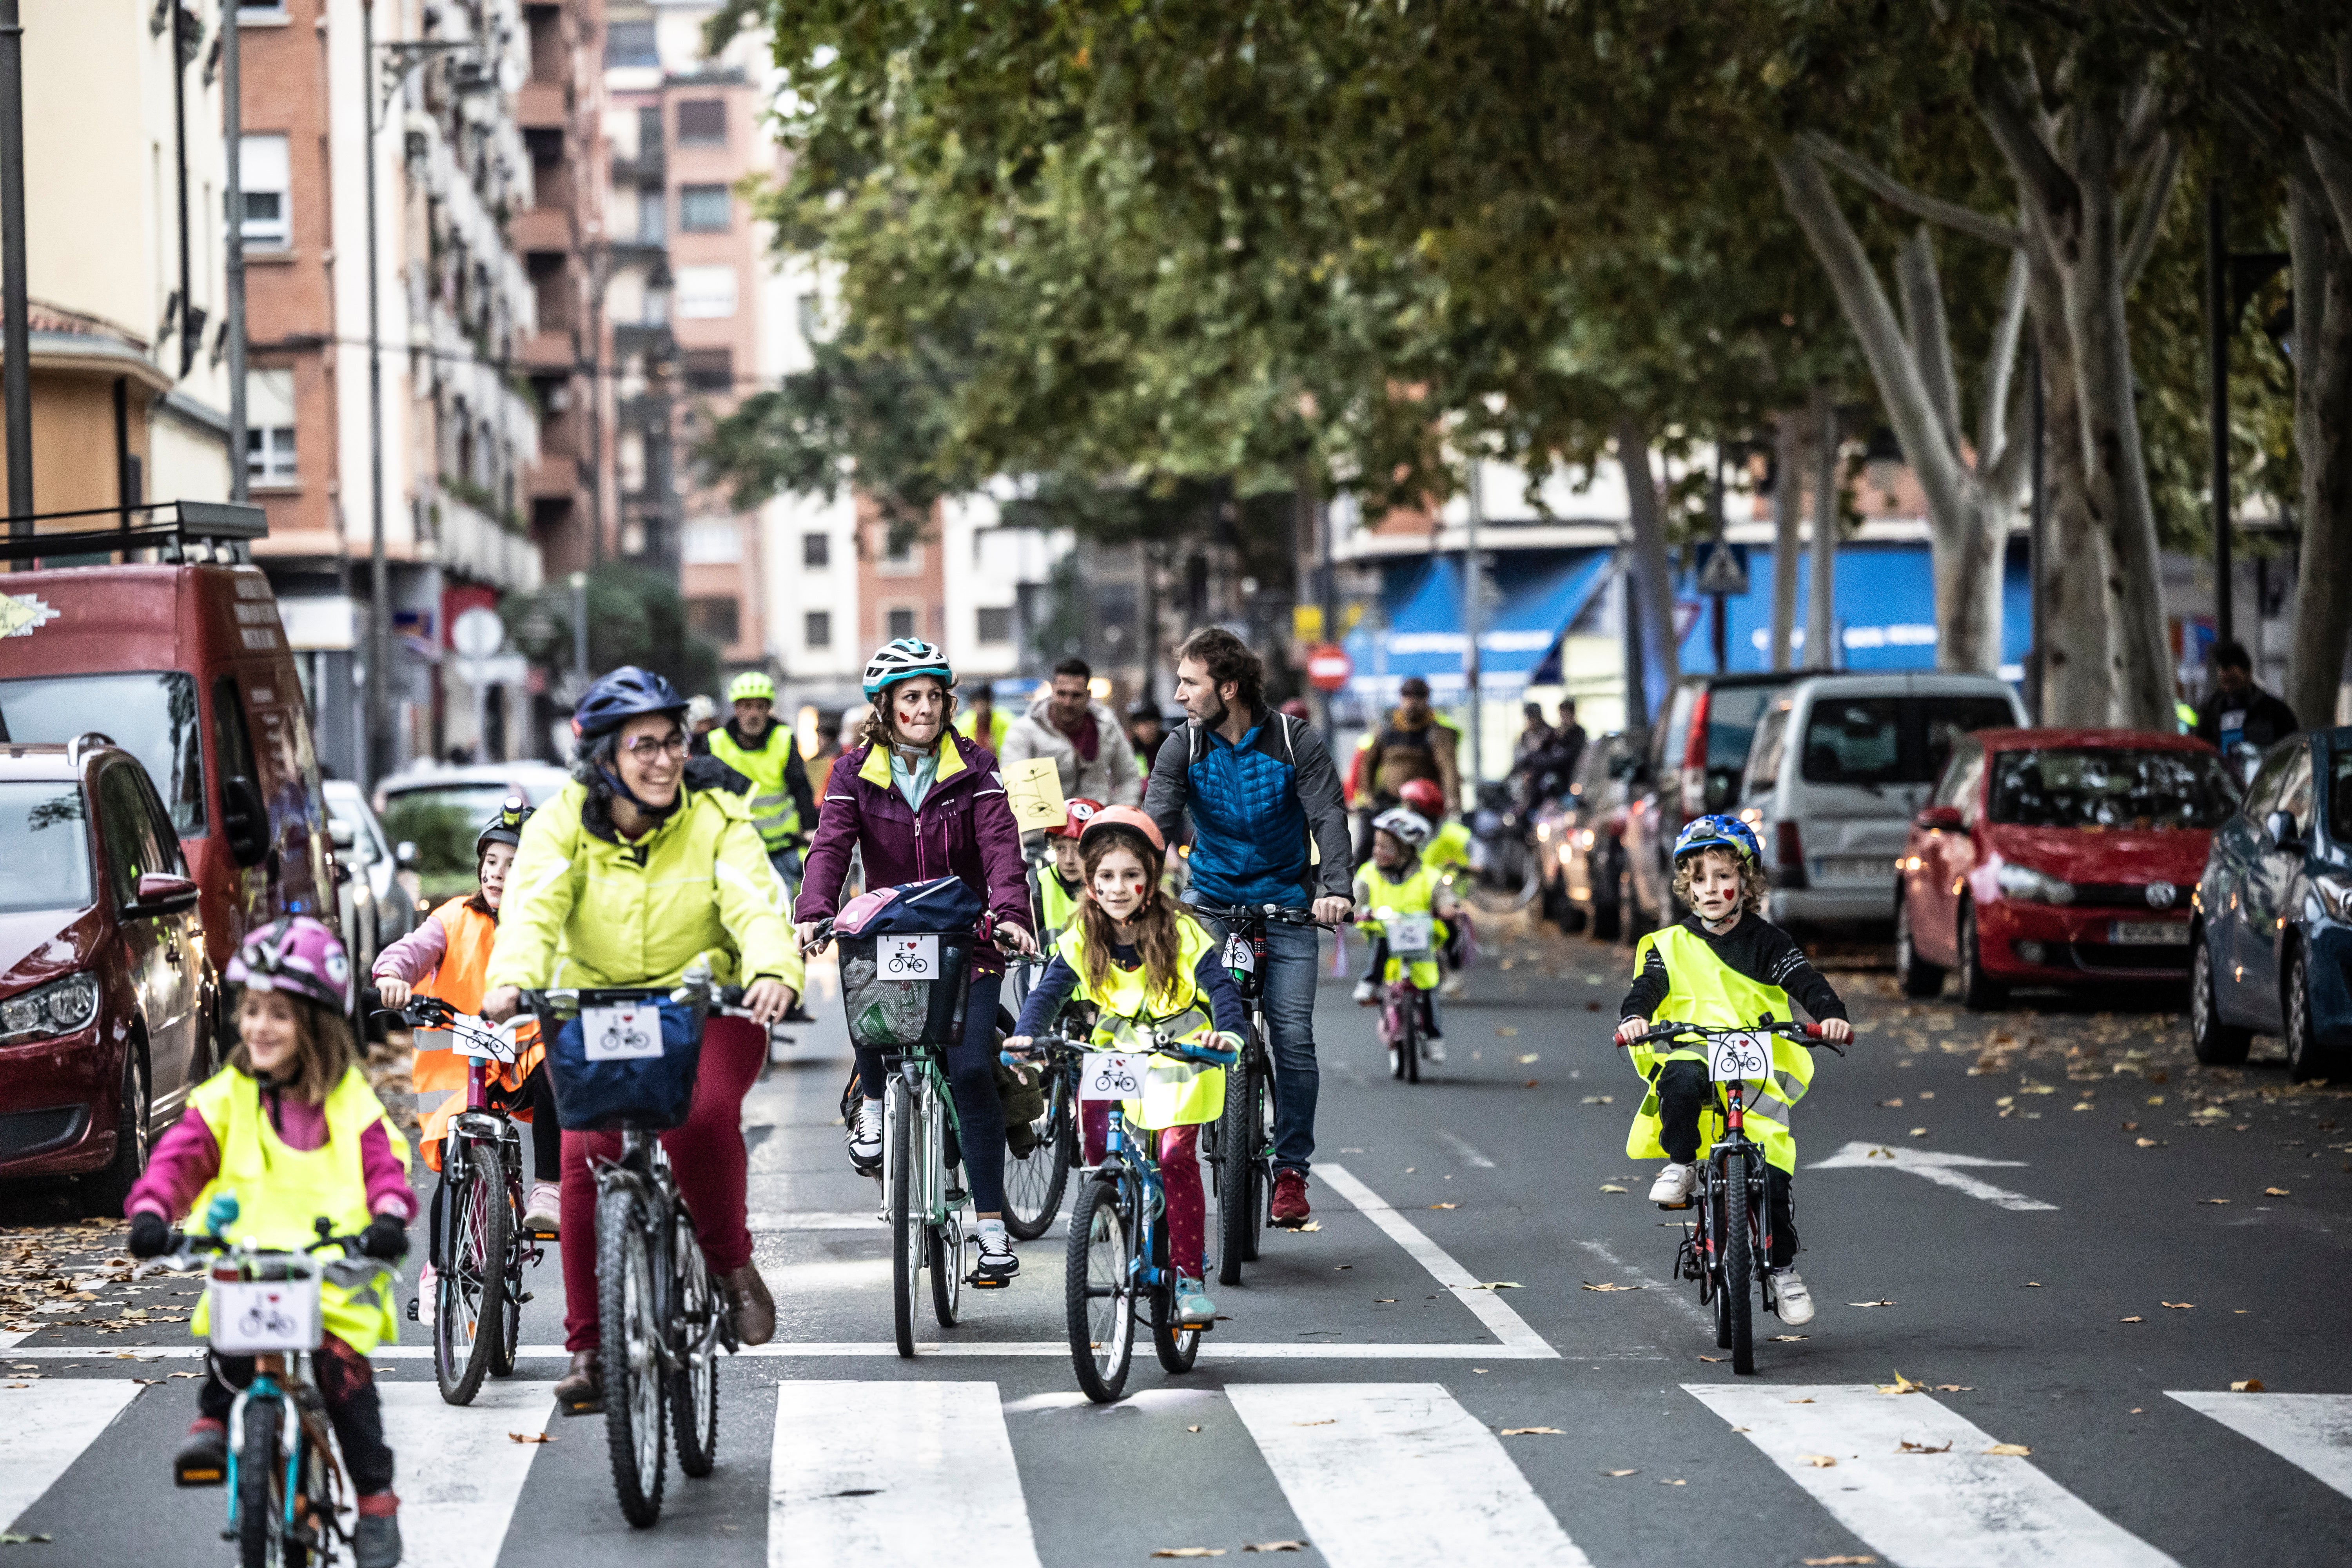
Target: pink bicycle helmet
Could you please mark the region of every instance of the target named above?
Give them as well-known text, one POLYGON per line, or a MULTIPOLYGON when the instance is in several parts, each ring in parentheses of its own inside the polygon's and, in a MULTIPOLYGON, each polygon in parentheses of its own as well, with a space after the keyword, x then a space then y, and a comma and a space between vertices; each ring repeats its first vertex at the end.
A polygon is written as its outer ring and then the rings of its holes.
POLYGON ((282 991, 345 1013, 352 1005, 352 968, 343 944, 330 928, 313 917, 286 916, 250 933, 226 968, 226 982, 268 991, 282 991))

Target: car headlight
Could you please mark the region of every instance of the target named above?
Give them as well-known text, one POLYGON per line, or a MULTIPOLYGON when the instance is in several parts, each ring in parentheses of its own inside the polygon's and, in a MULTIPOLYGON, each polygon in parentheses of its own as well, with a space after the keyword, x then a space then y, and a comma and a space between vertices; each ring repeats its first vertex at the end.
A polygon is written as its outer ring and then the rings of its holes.
POLYGON ((1995 881, 2004 895, 2021 901, 2054 904, 2071 904, 2076 896, 2073 884, 2032 868, 2014 863, 2004 863, 1996 869, 1995 881))
POLYGON ((2352 882, 2337 878, 2323 876, 2314 879, 2313 885, 2326 910, 2335 919, 2340 921, 2352 922, 2352 882))
POLYGON ((0 1002, 0 1045, 72 1033, 88 1026, 97 1015, 100 994, 98 982, 91 973, 82 971, 0 1002))

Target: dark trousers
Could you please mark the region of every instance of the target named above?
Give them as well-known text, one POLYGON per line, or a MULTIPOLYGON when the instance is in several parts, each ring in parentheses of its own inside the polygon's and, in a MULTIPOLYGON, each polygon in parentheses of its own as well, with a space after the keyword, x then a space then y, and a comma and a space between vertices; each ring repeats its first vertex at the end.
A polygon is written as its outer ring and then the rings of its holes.
MULTIPOLYGON (((1692 1163, 1698 1157, 1700 1113, 1714 1091, 1704 1062, 1672 1059, 1662 1066, 1657 1077, 1661 1121, 1660 1142, 1669 1159, 1680 1163, 1692 1163)), ((1800 1247, 1794 1225, 1790 1174, 1768 1164, 1766 1171, 1767 1225, 1770 1238, 1769 1263, 1774 1268, 1788 1268, 1800 1247)))
MULTIPOLYGON (((974 974, 965 1001, 966 1023, 961 1041, 945 1048, 945 1065, 957 1115, 957 1135, 970 1191, 978 1213, 1001 1213, 1003 1207, 1003 1175, 1005 1144, 1003 1115, 995 1083, 997 1010, 1003 974, 974 974)), ((860 1090, 866 1099, 879 1100, 887 1083, 881 1049, 860 1047, 856 1052, 860 1090)))
MULTIPOLYGON (((394 1481, 394 1455, 384 1440, 380 1400, 367 1359, 343 1341, 329 1333, 311 1357, 311 1376, 326 1409, 357 1496, 365 1497, 390 1491, 394 1481)), ((255 1373, 256 1358, 207 1353, 207 1377, 197 1391, 203 1417, 226 1424, 236 1393, 248 1386, 255 1373)))

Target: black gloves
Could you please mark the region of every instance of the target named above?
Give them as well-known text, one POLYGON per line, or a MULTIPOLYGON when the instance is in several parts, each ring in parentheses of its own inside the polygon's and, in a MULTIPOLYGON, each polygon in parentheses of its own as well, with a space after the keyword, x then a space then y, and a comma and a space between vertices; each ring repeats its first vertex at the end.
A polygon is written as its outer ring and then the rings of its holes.
POLYGON ((404 1257, 409 1247, 405 1223, 396 1215, 387 1213, 376 1215, 360 1236, 360 1250, 366 1257, 392 1262, 404 1257))
POLYGON ((135 1258, 149 1258, 160 1256, 169 1249, 172 1232, 171 1225, 162 1216, 154 1213, 143 1211, 132 1216, 130 1227, 129 1249, 135 1258))

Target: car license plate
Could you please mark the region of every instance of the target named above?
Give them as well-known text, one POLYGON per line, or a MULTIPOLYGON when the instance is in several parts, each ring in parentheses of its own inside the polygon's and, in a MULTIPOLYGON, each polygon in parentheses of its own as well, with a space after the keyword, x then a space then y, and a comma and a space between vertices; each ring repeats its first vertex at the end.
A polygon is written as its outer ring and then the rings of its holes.
POLYGON ((2111 923, 2110 942, 2118 945, 2185 945, 2189 940, 2187 921, 2122 921, 2111 923))
POLYGON ((1890 855, 1841 856, 1825 857, 1819 862, 1821 879, 1825 881, 1854 882, 1885 880, 1891 876, 1894 858, 1890 855))

